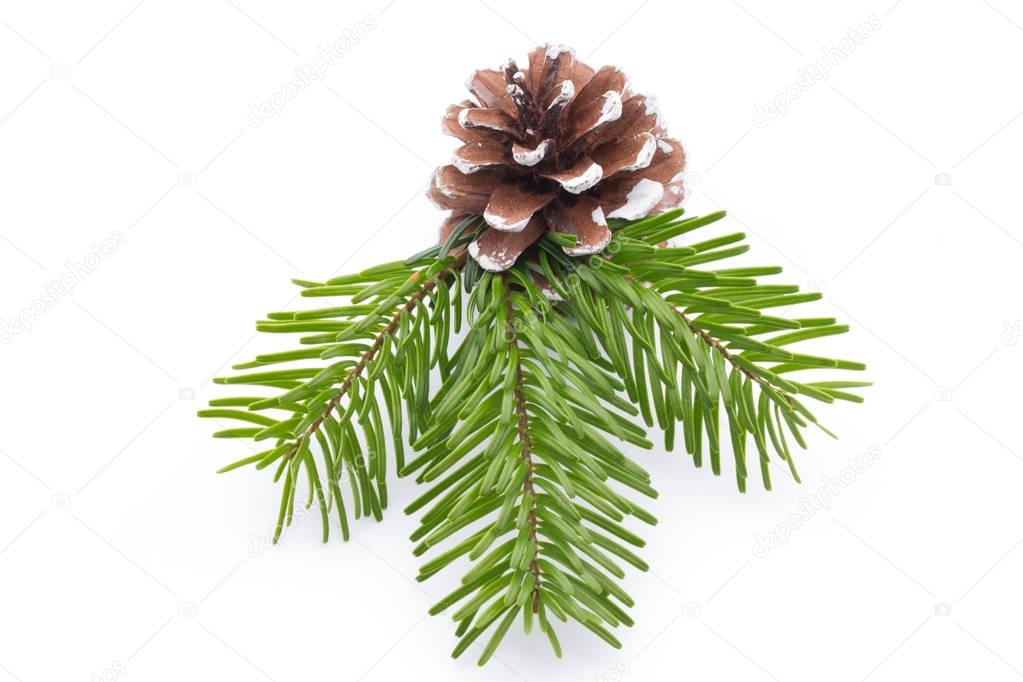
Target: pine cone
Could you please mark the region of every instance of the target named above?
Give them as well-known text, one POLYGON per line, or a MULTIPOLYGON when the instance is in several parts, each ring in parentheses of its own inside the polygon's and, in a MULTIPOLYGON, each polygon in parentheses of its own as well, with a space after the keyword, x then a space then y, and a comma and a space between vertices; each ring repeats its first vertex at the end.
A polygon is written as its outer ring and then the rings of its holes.
POLYGON ((677 206, 683 198, 684 149, 678 141, 665 135, 654 98, 631 93, 626 76, 615 67, 605 66, 597 71, 576 59, 572 49, 547 44, 531 51, 526 70, 510 59, 501 70, 478 70, 466 85, 475 98, 449 107, 443 122, 445 132, 465 143, 454 154, 453 162, 436 170, 428 195, 439 207, 453 211, 440 230, 442 242, 466 215, 481 214, 489 227, 469 246, 469 252, 484 269, 503 272, 547 230, 576 235, 576 246, 562 248, 573 256, 602 252, 611 239, 607 218, 636 219, 677 206))

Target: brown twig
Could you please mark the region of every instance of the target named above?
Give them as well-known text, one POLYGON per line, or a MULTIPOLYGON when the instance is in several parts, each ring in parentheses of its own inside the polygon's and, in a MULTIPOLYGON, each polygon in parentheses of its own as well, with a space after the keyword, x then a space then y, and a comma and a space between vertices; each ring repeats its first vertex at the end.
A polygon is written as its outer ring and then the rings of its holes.
MULTIPOLYGON (((672 305, 671 307, 689 329, 703 340, 709 346, 718 352, 726 362, 745 376, 762 386, 778 392, 786 402, 790 404, 790 397, 787 392, 782 389, 772 386, 761 377, 735 362, 727 348, 722 345, 720 341, 701 328, 695 325, 689 317, 672 305)), ((634 283, 639 284, 635 277, 626 274, 626 279, 634 283)))
MULTIPOLYGON (((528 515, 529 536, 534 547, 538 547, 536 505, 536 496, 533 482, 534 466, 531 450, 531 441, 528 430, 529 420, 526 408, 526 400, 522 391, 523 379, 521 363, 517 363, 514 391, 514 409, 518 417, 518 435, 521 445, 521 457, 527 463, 523 483, 523 492, 530 493, 531 505, 528 515)), ((540 572, 536 555, 533 556, 528 569, 534 577, 534 584, 532 592, 532 605, 533 613, 538 613, 540 608, 540 572)), ((510 291, 506 280, 505 299, 509 329, 509 346, 517 346, 517 332, 512 321, 513 309, 510 298, 510 291)))
POLYGON ((735 362, 727 348, 717 339, 701 328, 697 326, 682 312, 673 306, 673 308, 690 330, 721 355, 725 361, 742 374, 762 386, 778 392, 785 401, 790 404, 790 395, 782 389, 771 385, 760 376, 735 362))
MULTIPOLYGON (((303 433, 285 455, 284 459, 290 459, 297 453, 303 442, 309 439, 319 428, 328 415, 335 409, 357 379, 380 350, 386 337, 395 332, 403 316, 411 312, 436 286, 437 282, 465 263, 465 251, 456 254, 456 261, 424 283, 421 289, 410 296, 406 304, 399 309, 375 338, 371 347, 364 352, 357 363, 348 372, 339 387, 337 394, 329 400, 319 416, 303 433)), ((419 280, 420 272, 411 274, 410 279, 414 281, 419 280)))

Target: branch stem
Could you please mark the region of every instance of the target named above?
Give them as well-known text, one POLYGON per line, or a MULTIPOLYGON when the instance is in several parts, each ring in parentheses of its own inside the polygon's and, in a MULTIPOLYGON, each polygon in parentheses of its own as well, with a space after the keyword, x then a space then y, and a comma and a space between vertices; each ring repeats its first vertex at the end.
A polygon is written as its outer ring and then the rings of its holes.
MULTIPOLYGON (((328 401, 318 418, 305 430, 285 456, 285 459, 290 459, 297 453, 303 442, 315 434, 326 418, 337 407, 344 396, 348 394, 353 384, 380 350, 386 337, 393 334, 397 329, 403 317, 411 312, 436 286, 439 281, 465 263, 465 253, 461 252, 453 263, 425 282, 419 290, 410 295, 406 303, 397 310, 383 329, 377 334, 371 347, 364 352, 357 363, 348 371, 339 387, 337 394, 328 401)), ((420 272, 411 274, 410 279, 419 279, 420 272)))
POLYGON ((705 330, 697 326, 681 311, 672 307, 690 330, 721 355, 726 362, 745 376, 758 383, 763 387, 767 387, 779 393, 786 402, 791 402, 788 393, 779 388, 772 386, 761 377, 736 363, 727 348, 716 338, 711 335, 705 330))
MULTIPOLYGON (((536 496, 533 481, 534 468, 531 439, 529 433, 529 419, 526 407, 526 400, 522 388, 524 381, 521 363, 516 363, 515 371, 516 375, 514 390, 514 409, 518 417, 518 435, 521 446, 521 457, 527 463, 522 488, 524 493, 528 492, 531 500, 528 516, 529 536, 534 548, 538 548, 536 505, 536 496)), ((504 295, 507 314, 509 345, 517 348, 518 341, 514 320, 514 307, 511 302, 510 284, 506 277, 504 295)), ((534 554, 528 569, 534 578, 531 603, 533 613, 538 613, 540 608, 540 571, 536 554, 534 554)))

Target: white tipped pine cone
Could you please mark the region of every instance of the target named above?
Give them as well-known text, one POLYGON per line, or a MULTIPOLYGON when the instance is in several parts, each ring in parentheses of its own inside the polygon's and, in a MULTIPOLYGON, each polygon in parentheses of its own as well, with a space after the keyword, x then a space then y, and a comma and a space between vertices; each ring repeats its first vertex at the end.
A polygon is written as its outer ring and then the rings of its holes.
POLYGON ((677 140, 667 137, 659 118, 655 99, 630 92, 626 75, 611 65, 595 70, 576 59, 571 49, 546 44, 531 51, 525 70, 509 59, 501 70, 478 70, 467 83, 474 99, 449 107, 443 122, 445 131, 462 142, 451 163, 436 170, 428 195, 440 207, 453 211, 440 230, 442 242, 465 215, 481 214, 489 227, 469 246, 469 252, 484 269, 503 272, 547 230, 576 235, 576 246, 562 248, 572 256, 601 252, 611 239, 607 218, 637 219, 678 206, 683 197, 684 148, 677 140))

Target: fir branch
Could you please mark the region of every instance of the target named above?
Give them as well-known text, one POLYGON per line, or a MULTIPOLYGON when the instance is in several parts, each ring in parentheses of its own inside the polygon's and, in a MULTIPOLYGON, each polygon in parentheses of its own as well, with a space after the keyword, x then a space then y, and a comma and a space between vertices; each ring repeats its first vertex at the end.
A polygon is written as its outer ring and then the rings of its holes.
POLYGON ((356 518, 369 514, 379 520, 387 505, 385 415, 390 427, 393 453, 398 468, 404 466, 402 401, 407 409, 408 432, 414 434, 427 398, 431 368, 448 363, 443 349, 452 327, 460 325, 457 273, 465 261, 464 249, 457 249, 453 256, 419 258, 413 264, 393 263, 372 268, 356 275, 336 277, 325 283, 298 281, 305 297, 346 296, 350 305, 294 312, 271 313, 256 329, 269 333, 318 333, 300 338, 301 349, 261 355, 251 362, 236 365, 234 369, 260 369, 256 372, 217 379, 216 383, 264 386, 279 390, 276 396, 213 399, 201 417, 233 419, 258 426, 220 431, 214 436, 250 438, 255 442, 273 439, 275 446, 221 468, 224 472, 252 464, 258 469, 276 464, 275 481, 284 478, 280 508, 272 539, 275 544, 293 519, 298 476, 304 467, 309 484, 306 510, 317 500, 325 542, 329 536, 328 512, 335 506, 343 540, 349 539, 349 526, 340 485, 347 474, 356 518), (319 359, 332 361, 329 365, 266 371, 267 365, 319 359), (323 476, 317 469, 313 452, 317 445, 324 464, 323 476), (286 418, 274 419, 267 411, 285 411, 286 418), (432 301, 432 313, 423 303, 432 301))
MULTIPOLYGON (((716 351, 738 372, 763 387, 769 387, 766 381, 747 367, 738 364, 724 344, 705 330, 697 327, 686 314, 676 308, 676 312, 693 334, 697 335, 702 341, 716 351)), ((784 389, 776 388, 777 393, 791 406, 791 398, 784 389)))
POLYGON ((410 513, 423 511, 419 528, 412 535, 419 556, 453 540, 455 544, 423 564, 418 579, 426 580, 464 556, 472 563, 460 587, 430 609, 435 614, 464 602, 453 614, 460 639, 452 655, 457 656, 487 631, 491 634, 479 662, 486 663, 519 613, 527 633, 536 621, 559 656, 561 647, 547 614, 564 621, 572 618, 613 646, 619 643, 608 628, 633 624, 623 609, 633 602, 615 581, 625 576, 618 559, 645 571, 647 565, 621 542, 639 547, 645 543, 621 524, 629 515, 651 524, 656 519, 609 486, 611 480, 653 497, 647 472, 626 457, 599 432, 650 448, 642 431, 608 408, 615 406, 634 416, 636 409, 615 394, 624 387, 603 367, 573 353, 580 340, 577 329, 564 323, 530 279, 517 269, 504 275, 483 275, 470 300, 475 321, 453 359, 450 375, 433 399, 432 425, 414 445, 421 453, 402 473, 418 473, 418 480, 432 486, 405 509, 410 513))
MULTIPOLYGON (((781 267, 752 267, 706 270, 697 266, 737 256, 747 250, 741 233, 730 234, 685 246, 666 246, 665 241, 721 220, 725 213, 683 219, 681 209, 638 221, 612 225, 615 235, 606 253, 583 261, 564 258, 553 239, 541 241, 541 266, 589 335, 588 348, 598 348, 610 358, 648 425, 655 423, 664 431, 666 449, 673 449, 677 425, 681 425, 684 445, 697 467, 702 466, 704 449, 708 450, 714 474, 721 473, 719 414, 724 411, 736 466, 737 486, 746 489, 746 440, 750 437, 758 453, 764 486, 770 489, 770 449, 785 463, 795 479, 799 480, 785 435, 789 433, 801 448, 807 446, 801 430, 811 423, 828 432, 796 395, 830 403, 837 399, 859 402, 862 398, 824 382, 803 382, 781 376, 792 372, 824 369, 863 370, 863 364, 793 352, 783 346, 843 332, 849 329, 829 318, 784 318, 763 314, 763 309, 817 301, 821 295, 800 293, 794 285, 762 284, 758 278, 781 273, 781 267), (780 335, 762 340, 755 337, 781 331, 780 335)), ((867 386, 868 382, 852 382, 849 387, 867 386)))
POLYGON ((457 657, 484 634, 490 633, 478 662, 488 661, 519 614, 528 633, 536 622, 558 656, 562 650, 549 615, 564 622, 571 618, 613 646, 619 645, 611 629, 633 623, 625 610, 633 601, 618 583, 626 575, 620 561, 644 571, 647 564, 632 550, 645 542, 625 525, 630 516, 650 525, 657 519, 619 492, 623 487, 654 498, 649 475, 611 441, 652 448, 638 419, 663 431, 665 450, 674 450, 677 436, 698 468, 707 453, 713 473, 721 474, 722 434, 726 427, 739 489, 746 490, 748 440, 756 450, 764 486, 770 488, 771 459, 781 459, 798 481, 788 439, 806 448, 802 430, 818 421, 801 399, 862 401, 850 390, 870 385, 865 381, 795 379, 804 372, 865 369, 863 364, 797 352, 796 345, 849 331, 832 318, 775 316, 764 311, 816 301, 820 295, 760 279, 781 273, 778 267, 706 267, 747 252, 742 233, 724 234, 680 247, 666 242, 718 221, 724 213, 685 219, 680 209, 637 221, 613 221, 613 240, 605 252, 586 259, 568 257, 561 248, 569 236, 548 234, 508 272, 493 275, 465 257, 464 246, 485 227, 477 215, 465 218, 446 241, 410 259, 322 282, 297 281, 306 297, 347 297, 347 304, 305 311, 272 313, 256 325, 262 333, 301 333, 299 348, 261 355, 234 368, 255 371, 215 381, 264 387, 276 394, 215 399, 199 416, 240 421, 242 426, 218 431, 214 436, 275 443, 220 470, 277 465, 275 481, 284 478, 274 542, 292 522, 302 470, 309 481, 305 509, 318 502, 326 542, 331 508, 336 507, 344 540, 350 532, 339 485, 347 472, 355 515, 380 516, 387 503, 387 458, 392 455, 400 476, 414 475, 427 489, 404 509, 420 515, 413 554, 436 553, 422 565, 417 580, 426 580, 458 561, 469 563, 460 585, 429 611, 455 610, 457 657), (450 356, 447 350, 465 315, 469 330, 450 356), (552 303, 533 281, 541 274, 559 296, 552 303), (270 371, 268 365, 321 361, 270 371), (405 464, 405 442, 418 454, 405 464), (323 474, 317 469, 314 447, 323 459, 323 474), (441 375, 435 391, 430 374, 441 375))
MULTIPOLYGON (((521 444, 521 456, 526 463, 526 468, 523 483, 523 490, 531 501, 527 516, 529 527, 529 538, 533 545, 538 545, 537 533, 536 492, 533 483, 534 468, 529 431, 529 418, 523 391, 524 380, 521 362, 516 360, 514 368, 515 375, 514 394, 514 408, 519 417, 517 426, 519 440, 521 444)), ((508 323, 509 344, 512 348, 511 354, 518 359, 518 338, 516 329, 515 310, 511 298, 511 291, 506 282, 504 298, 508 323)), ((541 577, 537 559, 535 555, 529 565, 529 570, 534 578, 532 597, 528 600, 534 613, 538 613, 540 606, 540 587, 541 577)))
MULTIPOLYGON (((410 296, 404 306, 395 312, 385 327, 377 333, 370 348, 362 354, 355 366, 347 373, 334 395, 327 403, 318 418, 310 425, 283 458, 289 459, 295 455, 304 441, 308 441, 319 429, 324 419, 337 408, 340 402, 348 393, 354 381, 358 378, 380 350, 386 338, 393 335, 404 316, 410 315, 420 302, 429 295, 438 282, 464 264, 466 254, 462 253, 452 264, 447 266, 437 275, 426 281, 420 289, 410 296)), ((418 281, 421 273, 415 272, 408 278, 412 281, 418 281)))

